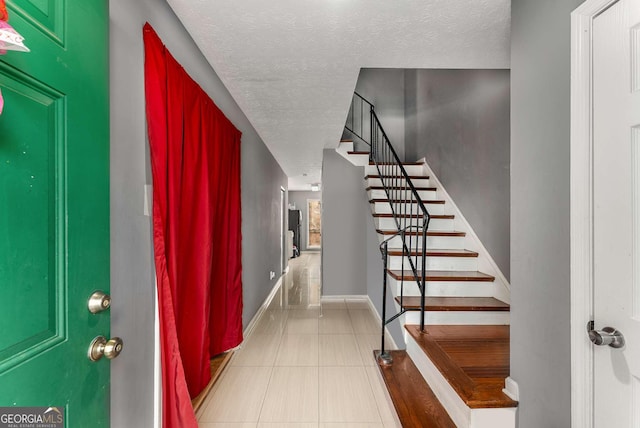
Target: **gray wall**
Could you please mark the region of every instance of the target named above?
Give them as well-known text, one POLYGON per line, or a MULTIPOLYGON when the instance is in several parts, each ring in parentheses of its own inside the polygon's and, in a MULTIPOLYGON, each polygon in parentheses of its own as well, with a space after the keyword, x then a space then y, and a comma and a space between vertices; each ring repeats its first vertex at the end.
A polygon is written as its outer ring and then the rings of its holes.
POLYGON ((333 149, 323 149, 322 178, 323 192, 322 205, 323 209, 322 274, 322 295, 363 295, 367 294, 366 255, 366 233, 367 223, 362 220, 371 215, 363 181, 363 167, 355 167, 333 149))
POLYGON ((245 326, 276 281, 268 281, 269 270, 279 272, 280 186, 287 186, 286 177, 167 4, 160 0, 142 0, 136 1, 110 0, 111 188, 111 246, 112 334, 123 337, 126 350, 119 359, 112 361, 111 425, 120 428, 153 427, 153 372, 154 274, 150 217, 143 216, 144 185, 151 183, 146 134, 144 92, 142 27, 145 21, 150 22, 176 58, 242 132, 242 169, 244 305, 243 319, 245 326))
POLYGON ((405 126, 404 122, 405 118, 404 95, 404 69, 361 69, 357 82, 355 91, 365 98, 375 106, 376 113, 384 129, 400 159, 404 161, 405 151, 405 126))
POLYGON ((511 375, 520 386, 519 428, 570 428, 570 306, 570 237, 569 233, 570 197, 569 185, 570 103, 570 13, 582 0, 513 0, 512 5, 511 90, 511 142, 511 285, 511 375))
POLYGON ((406 70, 405 103, 407 121, 405 133, 407 139, 405 151, 408 159, 415 160, 425 158, 508 280, 510 272, 510 236, 509 232, 510 212, 510 104, 510 79, 509 70, 406 70))
MULTIPOLYGON (((322 294, 326 296, 335 295, 368 295, 380 315, 382 314, 382 289, 383 267, 375 225, 363 180, 365 168, 354 166, 332 149, 325 149, 323 153, 322 181, 323 185, 323 235, 322 258, 322 294)), ((388 328, 399 347, 404 346, 399 320, 395 320, 388 328)), ((395 306, 392 295, 389 291, 387 302, 388 315, 394 314, 395 306)))
MULTIPOLYGON (((322 191, 315 192, 309 191, 288 191, 289 204, 295 204, 295 209, 300 209, 302 214, 301 233, 301 251, 319 251, 319 249, 311 249, 307 248, 307 212, 308 210, 307 199, 317 199, 322 200, 322 191)), ((324 228, 324 224, 322 224, 322 230, 324 228)), ((321 233, 324 235, 324 229, 321 233)))

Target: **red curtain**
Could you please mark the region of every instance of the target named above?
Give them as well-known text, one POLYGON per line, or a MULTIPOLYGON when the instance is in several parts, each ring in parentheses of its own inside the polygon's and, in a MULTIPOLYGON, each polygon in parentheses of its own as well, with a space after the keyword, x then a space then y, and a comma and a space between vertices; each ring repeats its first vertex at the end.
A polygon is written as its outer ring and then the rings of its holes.
POLYGON ((206 386, 210 378, 210 357, 239 345, 242 340, 241 216, 240 189, 240 133, 199 86, 171 55, 148 22, 144 27, 146 109, 153 179, 153 232, 159 303, 163 390, 163 427, 168 428, 182 428, 197 427, 190 401, 206 386))

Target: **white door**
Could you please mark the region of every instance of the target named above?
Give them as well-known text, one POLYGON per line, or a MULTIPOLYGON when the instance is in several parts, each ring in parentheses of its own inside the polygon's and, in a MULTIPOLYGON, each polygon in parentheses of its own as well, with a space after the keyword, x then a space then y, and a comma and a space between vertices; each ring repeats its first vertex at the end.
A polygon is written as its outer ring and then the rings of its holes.
POLYGON ((626 344, 620 350, 609 346, 594 346, 594 427, 639 428, 640 424, 640 0, 620 0, 593 19, 592 37, 593 123, 593 309, 596 330, 601 330, 606 326, 619 330, 624 336, 626 344))

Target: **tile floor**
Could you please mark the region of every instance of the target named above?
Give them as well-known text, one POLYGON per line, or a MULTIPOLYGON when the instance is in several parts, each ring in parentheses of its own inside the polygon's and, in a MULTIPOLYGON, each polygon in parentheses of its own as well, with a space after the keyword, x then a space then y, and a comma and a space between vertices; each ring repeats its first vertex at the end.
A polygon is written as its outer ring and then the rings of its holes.
POLYGON ((284 278, 284 283, 234 356, 198 413, 200 428, 382 428, 401 427, 372 355, 372 349, 379 349, 379 322, 365 299, 320 299, 320 254, 307 252, 289 262, 290 269, 284 278))

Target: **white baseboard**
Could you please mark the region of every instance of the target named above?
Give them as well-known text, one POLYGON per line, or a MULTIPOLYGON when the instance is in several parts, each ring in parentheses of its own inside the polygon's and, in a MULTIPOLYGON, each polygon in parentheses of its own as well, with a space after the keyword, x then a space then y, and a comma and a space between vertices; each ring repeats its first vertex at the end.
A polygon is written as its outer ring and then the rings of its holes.
MULTIPOLYGON (((383 323, 382 322, 382 319, 375 306, 368 295, 365 296, 369 304, 369 307, 376 317, 379 324, 383 323)), ((390 333, 387 327, 385 327, 385 340, 387 340, 388 339, 391 345, 390 349, 399 349, 399 348, 393 337, 390 333)))
POLYGON ((284 275, 281 275, 277 281, 267 297, 261 306, 246 327, 243 332, 244 341, 249 337, 259 319, 266 310, 273 300, 279 289, 282 285, 284 275))

